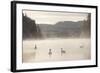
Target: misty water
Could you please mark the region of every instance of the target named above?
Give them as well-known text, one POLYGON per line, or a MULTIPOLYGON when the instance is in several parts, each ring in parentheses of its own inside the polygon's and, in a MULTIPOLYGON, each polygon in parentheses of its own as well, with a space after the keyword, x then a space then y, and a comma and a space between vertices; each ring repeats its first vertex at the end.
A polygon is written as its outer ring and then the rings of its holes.
POLYGON ((63 39, 53 38, 55 39, 51 39, 37 40, 32 39, 30 40, 23 40, 23 63, 29 63, 40 62, 55 61, 62 61, 77 60, 86 60, 91 58, 91 51, 90 47, 91 49, 90 45, 91 47, 90 43, 91 45, 90 41, 91 42, 89 38, 76 38, 72 39, 74 38, 63 39), (51 56, 49 53, 49 49, 51 49, 51 54, 52 52, 51 56), (61 48, 62 48, 64 52, 61 52, 61 48))

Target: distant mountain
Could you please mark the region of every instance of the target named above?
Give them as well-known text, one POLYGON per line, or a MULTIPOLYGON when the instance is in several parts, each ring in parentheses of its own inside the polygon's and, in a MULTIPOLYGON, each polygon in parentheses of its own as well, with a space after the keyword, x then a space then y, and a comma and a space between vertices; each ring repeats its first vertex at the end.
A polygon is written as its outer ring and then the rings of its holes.
POLYGON ((47 24, 38 24, 40 28, 42 33, 44 36, 45 37, 79 37, 81 32, 81 27, 83 24, 83 22, 81 21, 77 22, 67 21, 62 21, 64 22, 59 22, 53 25, 47 24))
POLYGON ((77 22, 67 21, 62 21, 64 22, 59 22, 55 24, 55 26, 65 28, 63 27, 68 28, 80 28, 80 26, 84 23, 81 21, 77 22))

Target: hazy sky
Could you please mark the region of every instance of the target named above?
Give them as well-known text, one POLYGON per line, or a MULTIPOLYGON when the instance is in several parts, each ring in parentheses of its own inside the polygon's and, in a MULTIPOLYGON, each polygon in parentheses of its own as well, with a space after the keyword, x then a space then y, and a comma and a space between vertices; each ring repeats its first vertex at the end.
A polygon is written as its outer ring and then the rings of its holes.
POLYGON ((23 13, 27 16, 36 21, 37 24, 52 24, 52 25, 60 21, 75 21, 76 22, 77 21, 86 20, 87 18, 88 13, 78 13, 64 12, 59 12, 45 11, 34 11, 24 10, 23 13))

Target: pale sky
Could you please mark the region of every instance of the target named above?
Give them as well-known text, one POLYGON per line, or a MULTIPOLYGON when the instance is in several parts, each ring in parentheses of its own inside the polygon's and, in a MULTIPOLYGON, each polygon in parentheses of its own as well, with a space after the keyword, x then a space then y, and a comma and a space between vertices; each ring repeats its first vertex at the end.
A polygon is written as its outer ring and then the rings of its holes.
POLYGON ((75 21, 76 22, 77 21, 86 20, 88 15, 88 13, 78 13, 64 12, 60 12, 46 11, 35 11, 23 10, 23 13, 30 18, 36 21, 36 24, 53 24, 51 25, 55 24, 60 21, 75 21))

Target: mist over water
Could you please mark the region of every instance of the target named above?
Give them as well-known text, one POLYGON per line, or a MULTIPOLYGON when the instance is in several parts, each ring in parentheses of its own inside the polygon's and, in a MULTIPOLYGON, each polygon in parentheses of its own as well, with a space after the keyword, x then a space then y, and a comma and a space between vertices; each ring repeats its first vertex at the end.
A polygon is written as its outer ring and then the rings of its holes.
POLYGON ((23 63, 31 63, 29 62, 33 63, 36 62, 40 62, 55 61, 62 61, 77 60, 84 60, 91 59, 91 51, 90 47, 91 49, 90 45, 91 47, 90 42, 91 42, 89 38, 77 38, 71 39, 73 38, 67 39, 61 39, 55 38, 57 39, 53 39, 37 40, 32 39, 34 40, 24 40, 23 43, 23 63), (49 49, 51 49, 52 54, 50 56, 49 53, 49 49), (65 50, 65 53, 60 52, 62 51, 61 49, 62 47, 64 52, 65 50), (35 48, 36 45, 36 50, 35 48))

